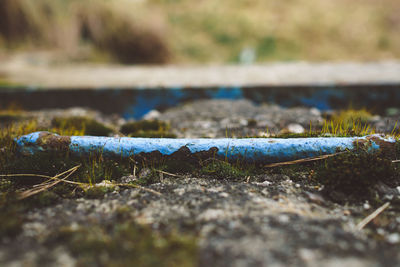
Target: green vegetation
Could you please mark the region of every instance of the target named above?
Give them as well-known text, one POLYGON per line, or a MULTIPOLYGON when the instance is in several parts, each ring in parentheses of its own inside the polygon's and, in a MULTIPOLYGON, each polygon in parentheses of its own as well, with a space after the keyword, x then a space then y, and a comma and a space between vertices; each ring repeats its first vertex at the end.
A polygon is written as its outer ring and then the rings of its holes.
POLYGON ((113 133, 112 129, 97 121, 93 119, 89 118, 76 116, 77 117, 57 117, 52 120, 52 126, 56 128, 67 129, 81 131, 86 135, 99 136, 108 136, 113 133))
POLYGON ((391 184, 396 183, 400 183, 398 170, 392 162, 390 158, 385 157, 383 154, 377 153, 371 154, 361 149, 357 152, 350 152, 337 155, 326 160, 317 172, 317 180, 325 186, 324 191, 327 195, 333 197, 335 201, 342 202, 340 203, 370 200, 372 203, 377 199, 376 191, 376 186, 381 183, 391 184), (343 197, 343 199, 339 199, 335 196, 343 197))
POLYGON ((54 242, 65 244, 70 252, 77 258, 79 266, 195 266, 197 262, 197 240, 192 236, 172 232, 168 234, 158 234, 154 232, 148 227, 129 222, 120 223, 117 221, 109 225, 92 225, 89 227, 81 227, 77 229, 63 228, 53 239, 48 241, 49 246, 54 242))
POLYGON ((5 237, 13 237, 17 235, 22 229, 22 225, 24 221, 23 215, 22 214, 24 210, 21 206, 16 204, 13 200, 13 196, 12 195, 6 193, 0 194, 0 238, 5 237))
POLYGON ((271 137, 282 138, 293 138, 316 137, 340 137, 359 136, 363 136, 370 135, 375 133, 375 129, 372 128, 369 121, 372 117, 371 113, 370 113, 364 109, 358 110, 349 109, 347 110, 343 110, 336 113, 329 118, 325 119, 322 128, 318 125, 313 127, 315 128, 314 130, 311 124, 308 132, 297 134, 299 133, 283 133, 271 137))
POLYGON ((128 136, 133 137, 138 137, 159 138, 163 137, 166 138, 175 138, 176 136, 170 132, 170 125, 165 122, 157 120, 143 120, 135 122, 128 122, 121 126, 120 132, 128 136))
POLYGON ((369 122, 369 121, 373 116, 370 112, 365 109, 356 110, 351 108, 349 109, 343 110, 334 114, 331 120, 336 123, 341 123, 346 124, 350 127, 349 128, 353 126, 354 124, 359 123, 365 124, 369 122))
POLYGON ((250 0, 208 0, 200 1, 188 0, 184 1, 156 0, 141 1, 115 0, 110 1, 102 0, 81 1, 75 0, 38 0, 33 3, 28 0, 1 0, 0 5, 0 43, 7 49, 16 51, 38 49, 48 49, 61 51, 61 59, 66 57, 71 60, 116 61, 124 63, 164 63, 239 62, 243 51, 253 51, 257 62, 277 60, 303 60, 316 61, 339 60, 386 60, 400 57, 400 45, 398 11, 400 4, 397 0, 367 1, 350 1, 344 0, 330 1, 308 0, 276 1, 250 0))
POLYGON ((247 165, 242 163, 240 167, 239 164, 232 164, 228 162, 219 160, 211 160, 209 163, 204 165, 200 170, 200 174, 222 179, 227 179, 225 178, 234 179, 239 179, 244 180, 246 177, 255 173, 254 166, 247 165))
POLYGON ((92 186, 86 189, 85 192, 85 196, 90 199, 102 199, 106 193, 111 192, 114 188, 110 186, 99 186, 95 185, 97 186, 92 186))

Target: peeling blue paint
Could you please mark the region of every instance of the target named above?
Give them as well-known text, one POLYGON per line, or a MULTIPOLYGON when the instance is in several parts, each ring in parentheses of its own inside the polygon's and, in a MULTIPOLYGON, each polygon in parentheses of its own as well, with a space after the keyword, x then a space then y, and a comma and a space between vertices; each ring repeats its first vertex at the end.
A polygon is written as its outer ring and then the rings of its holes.
MULTIPOLYGON (((119 138, 109 137, 77 136, 70 136, 69 150, 72 154, 80 156, 87 156, 93 153, 101 152, 104 157, 128 157, 143 153, 149 153, 157 151, 166 156, 170 155, 185 147, 192 153, 208 151, 217 148, 216 157, 226 158, 230 160, 235 160, 239 159, 249 162, 262 162, 267 163, 280 162, 324 155, 328 154, 332 154, 338 151, 352 150, 356 149, 357 142, 368 141, 370 145, 368 150, 372 152, 380 149, 380 145, 371 139, 372 136, 362 137, 303 138, 284 139, 274 138, 259 138, 233 139, 229 138, 217 139, 179 139, 157 138, 135 138, 123 137, 119 138)), ((41 133, 36 132, 28 135, 23 136, 16 140, 18 152, 31 155, 46 150, 39 141, 41 133)), ((376 135, 374 138, 391 143, 395 143, 395 139, 385 139, 376 135)))

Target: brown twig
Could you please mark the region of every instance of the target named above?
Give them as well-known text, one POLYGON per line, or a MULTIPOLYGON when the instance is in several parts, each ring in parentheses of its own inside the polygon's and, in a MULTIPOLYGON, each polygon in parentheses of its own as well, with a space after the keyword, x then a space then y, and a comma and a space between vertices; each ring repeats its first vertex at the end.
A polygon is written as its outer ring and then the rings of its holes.
POLYGON ((181 178, 185 178, 185 177, 175 174, 174 174, 160 170, 156 170, 157 172, 171 176, 181 178))
POLYGON ((57 180, 51 183, 47 182, 42 183, 40 187, 36 188, 29 189, 25 191, 21 192, 18 198, 19 199, 21 200, 29 197, 33 195, 37 194, 54 186, 59 183, 64 181, 74 173, 81 165, 78 165, 68 170, 53 177, 51 177, 57 180), (58 178, 61 177, 66 174, 67 174, 64 178, 60 179, 58 178))
POLYGON ((331 154, 319 156, 318 157, 306 158, 297 160, 282 162, 268 164, 263 167, 269 168, 281 166, 291 165, 298 164, 306 162, 310 162, 315 161, 326 159, 343 153, 344 152, 340 152, 332 154, 331 154))
POLYGON ((390 202, 387 202, 372 213, 361 221, 361 222, 357 224, 356 228, 358 231, 362 230, 365 226, 375 218, 382 212, 390 205, 390 202))
MULTIPOLYGON (((45 178, 51 180, 61 180, 62 182, 77 185, 87 185, 84 183, 71 181, 67 180, 63 180, 56 177, 60 177, 58 175, 53 177, 45 175, 35 174, 8 174, 6 175, 0 175, 0 177, 22 177, 26 176, 33 177, 45 178)), ((35 187, 40 186, 41 184, 37 185, 33 186, 35 187)))

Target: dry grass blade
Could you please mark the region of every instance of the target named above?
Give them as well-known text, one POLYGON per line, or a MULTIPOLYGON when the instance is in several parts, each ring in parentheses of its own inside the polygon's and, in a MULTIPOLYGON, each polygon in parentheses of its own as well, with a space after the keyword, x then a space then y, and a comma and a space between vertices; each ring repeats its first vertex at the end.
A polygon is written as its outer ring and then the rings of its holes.
POLYGON ((160 170, 155 170, 158 172, 162 174, 168 175, 171 176, 180 178, 184 178, 184 176, 179 176, 181 175, 174 174, 160 170))
POLYGON ((21 192, 18 198, 21 199, 19 200, 25 199, 33 195, 37 194, 50 188, 54 186, 59 183, 64 181, 74 173, 81 165, 78 165, 68 170, 53 177, 56 181, 52 182, 53 183, 46 182, 42 183, 41 186, 34 188, 21 192), (61 176, 66 175, 64 178, 60 179, 59 177, 63 177, 61 176))
MULTIPOLYGON (((70 175, 78 169, 82 165, 79 165, 53 177, 45 175, 37 174, 14 174, 0 175, 0 177, 24 177, 26 176, 44 178, 49 180, 37 185, 34 185, 32 189, 27 190, 20 194, 25 194, 32 193, 31 195, 38 193, 59 183, 60 182, 81 186, 89 187, 92 186, 88 183, 77 182, 66 180, 70 175), (61 176, 68 173, 69 173, 67 177, 60 179, 61 176), (52 179, 55 182, 51 182, 52 179)), ((151 189, 145 188, 141 186, 133 184, 124 184, 113 184, 116 186, 131 187, 136 188, 152 193, 156 195, 161 196, 162 194, 156 191, 151 189)), ((169 173, 168 173, 170 175, 174 175, 169 173)))
MULTIPOLYGON (((60 177, 58 175, 53 177, 45 175, 35 174, 8 174, 6 175, 0 175, 0 177, 27 177, 25 176, 34 177, 45 178, 51 180, 59 180, 65 183, 67 183, 75 185, 86 185, 86 183, 76 182, 67 180, 63 180, 56 177, 60 177)), ((44 183, 37 185, 33 186, 36 187, 41 185, 44 183)), ((46 182, 48 182, 47 180, 46 182)))
POLYGON ((365 226, 375 218, 382 212, 390 205, 390 202, 387 202, 372 213, 364 219, 359 223, 357 224, 356 228, 358 231, 362 230, 365 226))
POLYGON ((265 165, 264 167, 269 168, 281 166, 291 165, 303 163, 308 162, 316 161, 326 159, 337 155, 342 153, 344 152, 341 152, 337 153, 325 155, 324 155, 316 157, 302 159, 290 161, 274 163, 265 165))

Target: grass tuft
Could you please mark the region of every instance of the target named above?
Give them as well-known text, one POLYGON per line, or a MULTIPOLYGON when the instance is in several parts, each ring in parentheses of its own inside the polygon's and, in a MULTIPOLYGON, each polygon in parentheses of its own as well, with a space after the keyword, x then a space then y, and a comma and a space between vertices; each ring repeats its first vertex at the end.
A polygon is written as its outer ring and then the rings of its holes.
POLYGON ((113 133, 113 129, 93 119, 89 118, 76 116, 77 117, 57 117, 53 119, 51 123, 53 127, 57 128, 74 130, 83 132, 84 135, 101 136, 108 136, 113 133))
POLYGON ((128 122, 121 126, 120 132, 128 136, 133 137, 138 137, 159 138, 175 138, 176 136, 170 132, 170 125, 165 122, 157 120, 143 120, 135 122, 128 122))

